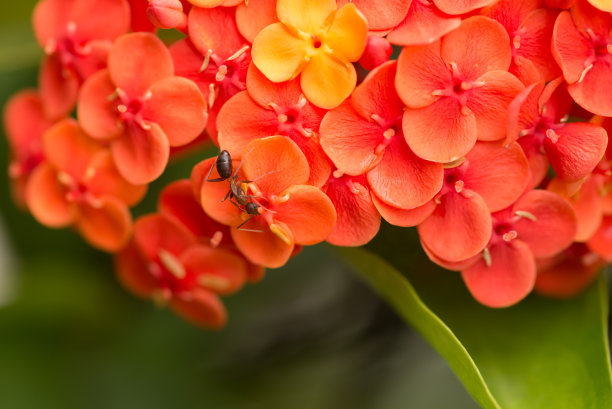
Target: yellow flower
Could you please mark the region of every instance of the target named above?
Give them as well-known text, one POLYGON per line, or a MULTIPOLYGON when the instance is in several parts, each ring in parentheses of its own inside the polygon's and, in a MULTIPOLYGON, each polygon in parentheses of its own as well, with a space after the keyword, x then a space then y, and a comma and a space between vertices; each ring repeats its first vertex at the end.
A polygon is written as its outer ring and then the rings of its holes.
POLYGON ((263 29, 254 40, 252 52, 253 62, 268 79, 274 82, 283 82, 294 78, 301 74, 300 82, 303 94, 314 104, 322 108, 331 109, 339 105, 350 95, 356 84, 356 72, 351 62, 358 61, 365 48, 368 30, 367 21, 352 2, 337 10, 336 0, 277 0, 277 16, 281 22, 272 24, 263 29))

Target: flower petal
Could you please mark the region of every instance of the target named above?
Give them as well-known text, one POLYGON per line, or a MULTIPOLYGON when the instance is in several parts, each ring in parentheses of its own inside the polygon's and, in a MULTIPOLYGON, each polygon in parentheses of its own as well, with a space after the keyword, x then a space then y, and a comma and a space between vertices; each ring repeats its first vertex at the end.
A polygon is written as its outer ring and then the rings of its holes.
POLYGON ((236 9, 236 24, 239 31, 251 44, 263 28, 278 21, 276 11, 276 0, 249 0, 248 4, 243 1, 236 9))
POLYGON ((513 212, 529 212, 535 220, 523 216, 514 225, 518 235, 518 239, 528 244, 533 253, 537 257, 551 257, 571 244, 576 234, 577 228, 576 216, 569 202, 564 198, 552 192, 541 190, 533 190, 524 195, 513 207, 513 212))
POLYGON ((367 174, 368 181, 373 192, 384 202, 392 206, 405 209, 412 209, 423 205, 432 199, 442 188, 444 173, 444 169, 442 164, 424 160, 414 154, 406 144, 400 134, 391 140, 389 145, 384 151, 381 161, 371 170, 367 174))
POLYGON ((101 250, 114 253, 125 247, 132 233, 132 221, 130 213, 126 205, 118 199, 110 197, 103 197, 95 207, 83 202, 79 207, 79 214, 76 224, 76 228, 89 244, 101 250))
POLYGON ((497 70, 507 71, 511 62, 511 52, 509 36, 503 26, 496 21, 484 16, 475 16, 463 20, 460 27, 446 35, 442 41, 440 51, 442 59, 448 64, 455 62, 462 76, 466 78, 475 80, 488 71, 497 70), (471 44, 467 48, 466 44, 471 44))
POLYGON ((372 201, 380 214, 387 222, 393 225, 403 227, 412 227, 420 224, 432 214, 436 206, 433 200, 428 202, 421 206, 411 209, 400 209, 386 204, 376 197, 376 195, 372 194, 372 201))
POLYGON ((364 52, 367 40, 368 30, 368 23, 364 17, 354 4, 350 3, 340 8, 336 13, 333 21, 328 31, 324 36, 323 42, 333 50, 341 54, 350 61, 357 61, 364 52))
POLYGON ((326 238, 329 243, 339 246, 360 246, 369 242, 377 233, 380 227, 381 217, 377 209, 373 204, 369 188, 364 177, 345 177, 331 179, 323 189, 334 205, 337 215, 337 220, 332 233, 326 238))
POLYGON ((530 85, 523 89, 513 100, 508 107, 508 117, 506 133, 506 143, 518 140, 523 131, 535 129, 540 120, 540 115, 538 101, 544 89, 544 82, 538 82, 530 85))
POLYGON ((450 16, 442 12, 429 1, 417 0, 413 0, 410 4, 410 8, 404 20, 388 34, 387 39, 393 44, 406 46, 411 45, 429 44, 439 39, 451 31, 459 27, 461 23, 461 17, 450 16))
POLYGON ((455 99, 444 97, 429 106, 419 109, 406 109, 403 118, 403 130, 406 141, 415 154, 424 159, 442 163, 451 162, 458 159, 467 154, 474 145, 477 139, 476 119, 472 113, 463 114, 460 106, 455 99))
POLYGON ((530 293, 535 283, 536 275, 536 268, 534 258, 528 246, 518 239, 508 244, 504 242, 494 245, 489 248, 491 263, 489 267, 484 260, 480 260, 476 263, 462 272, 462 276, 468 288, 476 300, 487 306, 497 308, 508 307, 517 303, 530 293))
POLYGON ((120 120, 116 107, 116 103, 111 99, 115 92, 116 88, 112 81, 108 70, 103 70, 93 75, 84 83, 80 91, 77 112, 79 123, 86 133, 95 139, 108 140, 120 135, 124 128, 123 124, 120 120))
POLYGON ((439 9, 445 13, 453 15, 459 15, 464 14, 477 9, 488 5, 495 2, 497 0, 434 0, 433 2, 439 9))
POLYGON ((554 58, 559 65, 567 82, 571 84, 577 82, 581 77, 585 68, 585 61, 591 56, 592 48, 590 43, 578 30, 575 25, 569 12, 565 11, 560 13, 555 22, 551 47, 554 58))
POLYGON ((39 80, 41 97, 43 101, 45 110, 47 117, 54 119, 61 118, 67 116, 74 107, 77 100, 79 85, 79 81, 73 71, 64 68, 61 63, 59 54, 55 53, 45 59, 40 67, 39 80))
POLYGON ((407 106, 411 108, 421 108, 429 106, 441 97, 434 95, 434 91, 444 89, 453 82, 452 76, 450 70, 440 56, 440 43, 438 41, 428 45, 412 46, 404 47, 398 59, 395 85, 398 95, 407 106))
POLYGON ((281 196, 288 195, 289 200, 274 206, 274 211, 273 218, 285 224, 291 231, 296 244, 305 245, 312 245, 320 242, 326 239, 332 233, 337 217, 336 212, 333 204, 329 197, 318 188, 308 185, 294 185, 282 192, 281 196))
POLYGON ((430 217, 418 226, 418 230, 422 243, 436 255, 442 259, 452 262, 465 260, 481 252, 487 244, 491 236, 492 228, 492 220, 487 206, 483 199, 477 194, 468 190, 463 190, 461 194, 452 192, 444 195, 440 198, 440 202, 430 217))
POLYGON ((356 111, 364 118, 369 119, 376 115, 390 124, 396 123, 401 118, 404 108, 403 104, 395 90, 395 82, 397 63, 394 61, 390 61, 381 65, 370 72, 366 78, 354 91, 351 97, 351 102, 356 111))
POLYGON ((310 34, 315 34, 321 31, 323 27, 329 24, 328 19, 331 13, 336 10, 336 2, 333 0, 278 0, 276 8, 278 17, 281 22, 289 26, 310 34))
POLYGON ((306 45, 305 41, 296 37, 281 23, 275 23, 268 26, 261 31, 253 42, 252 55, 253 62, 257 67, 270 81, 277 82, 282 82, 287 81, 297 76, 301 71, 306 60, 306 45))
POLYGON ((489 71, 479 78, 479 81, 485 82, 483 86, 473 89, 468 97, 466 105, 472 111, 475 116, 479 140, 488 141, 498 140, 505 137, 508 119, 508 108, 513 99, 522 91, 524 87, 520 80, 513 75, 505 71, 489 71))
POLYGON ((355 68, 350 62, 339 59, 335 56, 320 52, 312 56, 302 73, 300 79, 300 84, 303 92, 309 101, 320 108, 329 109, 335 108, 343 102, 351 94, 355 87, 357 80, 355 68))
POLYGON ((77 214, 75 206, 68 202, 66 198, 66 192, 63 185, 59 182, 56 171, 47 163, 42 163, 33 171, 26 186, 26 202, 30 211, 37 221, 46 226, 56 228, 65 227, 73 223, 77 214))
POLYGON ((206 104, 197 86, 190 80, 179 77, 170 77, 158 81, 150 88, 151 98, 145 102, 142 111, 142 115, 145 120, 158 124, 168 139, 170 146, 182 146, 192 141, 203 131, 207 121, 206 104))
POLYGON ((227 313, 219 297, 205 289, 201 289, 190 292, 189 297, 176 297, 171 300, 170 307, 180 316, 191 324, 209 329, 219 329, 225 326, 227 321, 227 313))
POLYGON ((245 260, 241 257, 227 250, 200 245, 190 246, 180 257, 180 261, 186 270, 194 273, 200 277, 205 277, 210 276, 224 280, 223 287, 215 286, 208 288, 205 284, 203 287, 218 294, 223 295, 231 294, 239 290, 243 285, 246 279, 247 268, 245 260))
POLYGON ((170 219, 160 214, 151 214, 140 217, 134 224, 134 242, 138 249, 147 260, 156 260, 159 255, 159 251, 163 249, 178 258, 187 248, 196 243, 196 238, 187 229, 170 219))
POLYGON ((553 136, 545 139, 544 146, 547 156, 558 177, 567 181, 575 181, 583 178, 593 171, 604 155, 608 140, 608 135, 604 128, 590 123, 578 122, 565 124, 562 128, 547 131, 547 136, 551 131, 553 136))
POLYGON ((492 213, 503 209, 515 202, 524 191, 529 178, 529 169, 527 159, 520 146, 516 143, 505 146, 495 143, 478 142, 467 156, 468 168, 462 178, 465 188, 475 191, 483 198, 492 213))
POLYGON ((124 134, 112 143, 111 148, 114 160, 121 175, 129 182, 135 185, 139 185, 151 182, 159 177, 163 172, 168 162, 169 154, 169 146, 167 138, 157 124, 152 123, 149 130, 145 130, 134 124, 128 124, 124 134))
POLYGON ((310 171, 307 160, 297 145, 289 138, 282 136, 274 136, 252 141, 246 148, 243 155, 243 171, 248 180, 255 181, 256 185, 264 192, 271 194, 279 194, 290 186, 303 184, 308 180, 310 171))
POLYGON ((276 224, 284 233, 289 244, 271 231, 268 225, 262 217, 255 217, 244 227, 253 231, 249 231, 234 229, 231 230, 232 237, 237 247, 250 262, 270 268, 277 268, 283 266, 289 259, 292 256, 295 246, 292 234, 288 227, 281 222, 277 221, 276 224))
POLYGON ((123 35, 115 41, 108 58, 108 66, 111 78, 113 83, 132 97, 144 96, 148 89, 156 82, 162 79, 173 76, 174 72, 174 66, 169 51, 160 39, 151 33, 140 32, 123 35))
POLYGON ((157 287, 157 281, 150 272, 146 263, 133 241, 132 241, 120 252, 115 256, 115 272, 121 284, 133 293, 143 298, 150 298, 157 287))
POLYGON ((567 86, 567 90, 577 104, 588 111, 598 115, 607 116, 612 116, 612 96, 606 91, 612 87, 612 70, 606 61, 601 60, 595 62, 592 67, 585 75, 582 81, 571 84, 567 86))
POLYGON ((235 20, 235 9, 226 7, 204 8, 200 6, 192 8, 189 14, 188 21, 189 38, 202 55, 206 55, 210 49, 220 58, 224 60, 228 58, 242 47, 245 43, 238 31, 235 20))
POLYGON ((270 103, 283 107, 289 107, 298 104, 302 96, 302 92, 299 83, 298 79, 278 83, 270 81, 254 64, 250 64, 247 73, 247 90, 249 95, 253 100, 257 104, 261 107, 269 107, 270 103))
POLYGON ((601 224, 593 236, 588 240, 587 244, 589 248, 603 258, 608 264, 612 259, 612 216, 606 215, 603 219, 601 224))

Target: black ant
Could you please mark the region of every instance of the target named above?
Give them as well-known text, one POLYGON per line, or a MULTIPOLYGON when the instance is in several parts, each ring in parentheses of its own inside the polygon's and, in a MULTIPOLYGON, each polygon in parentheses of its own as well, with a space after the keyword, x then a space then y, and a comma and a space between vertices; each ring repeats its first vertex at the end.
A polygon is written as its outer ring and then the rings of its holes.
MULTIPOLYGON (((253 181, 238 181, 238 173, 242 165, 242 161, 236 170, 232 174, 233 168, 231 154, 226 150, 222 150, 218 156, 215 162, 211 167, 207 175, 206 181, 211 182, 219 182, 227 180, 229 183, 230 189, 222 201, 228 200, 242 211, 244 211, 251 216, 236 228, 239 229, 254 217, 261 214, 262 206, 250 200, 257 197, 245 194, 241 184, 255 182, 253 181), (209 179, 215 165, 220 178, 209 179)), ((261 232, 262 231, 256 230, 241 229, 245 231, 261 232)), ((256 180, 260 178, 275 171, 259 176, 256 180)))

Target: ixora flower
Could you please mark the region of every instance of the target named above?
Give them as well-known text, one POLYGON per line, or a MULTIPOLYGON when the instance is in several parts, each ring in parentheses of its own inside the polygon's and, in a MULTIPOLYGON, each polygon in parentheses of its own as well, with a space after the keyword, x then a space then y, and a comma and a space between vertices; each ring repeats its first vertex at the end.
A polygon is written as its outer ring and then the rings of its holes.
POLYGON ((244 209, 223 199, 227 196, 229 188, 227 182, 211 182, 205 177, 212 167, 211 178, 218 178, 214 157, 204 161, 194 169, 192 176, 195 188, 201 192, 201 203, 204 210, 214 220, 232 227, 231 234, 238 249, 253 263, 273 268, 283 266, 293 253, 296 245, 313 245, 326 239, 332 232, 337 216, 332 202, 319 188, 306 184, 310 172, 307 160, 297 145, 285 136, 273 136, 252 141, 244 150, 242 162, 233 161, 234 166, 240 167, 239 180, 243 180, 244 191, 250 201, 258 205, 259 213, 255 215, 244 225, 244 229, 236 229, 246 220, 242 217, 250 217, 244 209))
POLYGON ((73 108, 76 102, 79 88, 88 77, 106 66, 106 59, 113 40, 128 31, 130 24, 130 8, 127 0, 45 0, 38 3, 34 11, 33 20, 34 31, 37 39, 47 55, 41 67, 40 76, 40 92, 47 117, 58 118, 67 115, 73 108))
POLYGON ((268 79, 274 82, 285 82, 300 75, 301 88, 308 100, 317 106, 328 109, 336 107, 349 96, 356 84, 356 71, 351 62, 359 60, 366 46, 368 28, 366 20, 353 4, 348 4, 337 10, 336 0, 278 0, 276 8, 279 22, 270 25, 260 31, 254 41, 252 54, 254 63, 268 79))
POLYGON ((46 161, 40 164, 30 176, 26 189, 26 199, 29 210, 38 221, 46 226, 59 228, 73 225, 91 245, 106 251, 113 252, 120 250, 127 242, 131 234, 132 222, 128 207, 137 203, 145 194, 147 186, 134 186, 123 180, 116 170, 109 153, 101 144, 92 140, 83 132, 75 121, 67 119, 50 128, 43 136, 43 144, 46 161))
POLYGON ((409 146, 416 155, 424 159, 437 162, 452 162, 467 154, 477 140, 488 141, 498 140, 504 138, 508 105, 523 88, 522 82, 507 71, 511 62, 510 40, 503 26, 492 19, 482 16, 475 16, 464 20, 459 28, 448 34, 441 40, 426 46, 408 46, 403 49, 398 61, 396 84, 398 94, 407 107, 403 119, 404 135, 409 146))
POLYGON ((174 66, 167 47, 151 33, 132 33, 117 39, 109 54, 108 69, 99 72, 88 79, 81 90, 78 108, 79 123, 90 136, 98 140, 110 142, 113 158, 121 175, 134 184, 144 184, 152 181, 162 174, 168 161, 171 146, 182 146, 192 141, 203 131, 207 118, 205 101, 197 86, 190 80, 174 76, 174 66))

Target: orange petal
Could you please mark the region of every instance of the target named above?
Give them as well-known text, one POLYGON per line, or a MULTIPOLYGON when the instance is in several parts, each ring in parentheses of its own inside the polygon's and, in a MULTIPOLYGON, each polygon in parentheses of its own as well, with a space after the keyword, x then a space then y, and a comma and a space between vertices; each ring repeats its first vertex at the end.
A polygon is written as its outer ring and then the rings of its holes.
POLYGON ((571 84, 577 82, 582 76, 585 69, 585 61, 590 58, 593 51, 590 43, 578 30, 575 25, 569 12, 565 11, 560 13, 555 22, 551 47, 554 58, 562 70, 565 80, 571 84))
POLYGON ((536 275, 536 268, 534 258, 528 246, 519 240, 515 240, 509 244, 503 242, 489 247, 491 263, 488 267, 484 260, 480 260, 476 263, 462 272, 462 276, 468 288, 476 300, 487 306, 497 308, 507 307, 516 304, 530 293, 535 283, 536 275))
POLYGON ((601 60, 595 62, 592 67, 585 75, 582 81, 568 85, 567 90, 578 105, 595 114, 605 116, 612 116, 612 96, 606 91, 612 87, 612 71, 606 62, 601 60))
POLYGON ((310 60, 303 70, 300 80, 300 84, 303 92, 310 102, 321 108, 328 109, 334 108, 341 104, 351 93, 355 87, 357 81, 355 68, 350 62, 339 59, 336 55, 332 56, 326 53, 317 53, 310 60))
POLYGON ((154 83, 162 79, 173 76, 174 72, 174 66, 169 51, 161 40, 151 33, 140 32, 123 35, 116 40, 109 54, 108 61, 108 66, 113 83, 132 97, 143 96, 154 83))
POLYGON ((295 246, 291 230, 281 222, 277 221, 276 223, 283 232, 288 243, 272 232, 269 226, 262 217, 255 217, 244 227, 251 230, 258 230, 258 232, 249 231, 234 229, 231 230, 232 237, 237 247, 244 255, 248 260, 255 264, 262 265, 269 268, 277 268, 283 266, 289 259, 292 255, 295 246))
POLYGON ((339 246, 360 246, 369 242, 377 233, 380 227, 381 219, 379 212, 372 202, 370 191, 364 177, 345 177, 330 179, 324 190, 334 205, 337 215, 337 220, 333 232, 326 238, 329 243, 339 246))
POLYGON ((97 153, 92 159, 89 164, 88 170, 85 174, 84 184, 87 186, 88 190, 96 196, 109 195, 117 198, 130 207, 135 205, 142 200, 147 190, 147 185, 141 185, 137 186, 129 183, 120 175, 116 167, 109 150, 104 150, 97 153))
POLYGON ((508 107, 508 119, 506 133, 507 138, 506 142, 516 141, 520 137, 523 130, 529 130, 535 127, 540 122, 540 114, 538 101, 544 89, 544 82, 538 82, 530 85, 523 89, 513 100, 508 107))
POLYGON ((280 196, 284 196, 288 195, 289 200, 274 207, 275 214, 273 214, 274 220, 282 222, 290 229, 296 244, 305 245, 312 245, 320 242, 326 239, 333 231, 337 216, 334 206, 329 197, 319 189, 313 186, 307 185, 294 185, 282 192, 280 196))
POLYGON ((185 269, 196 274, 202 281, 201 285, 209 290, 221 295, 227 295, 238 291, 243 285, 246 279, 246 274, 247 268, 245 260, 241 257, 227 250, 199 245, 193 245, 180 255, 180 261, 183 265, 185 269), (207 285, 205 283, 206 278, 221 279, 224 283, 220 286, 215 284, 207 285))
POLYGON ((476 79, 488 71, 497 70, 507 71, 511 62, 511 56, 510 39, 504 27, 496 21, 484 16, 474 16, 462 21, 461 26, 448 34, 443 38, 440 51, 443 60, 449 64, 455 61, 462 76, 469 79, 476 79), (467 48, 466 44, 471 44, 467 48))
POLYGON ((221 7, 209 8, 202 8, 199 6, 191 9, 188 21, 189 38, 204 57, 211 49, 215 55, 224 60, 228 58, 238 51, 245 43, 238 31, 235 21, 235 10, 232 8, 221 7))
POLYGON ((88 243, 101 250, 109 252, 116 252, 125 247, 132 233, 132 221, 130 213, 126 205, 119 200, 111 197, 106 197, 98 201, 100 205, 92 206, 86 203, 80 204, 78 218, 76 222, 76 228, 88 243))
POLYGON ((444 169, 442 164, 424 160, 414 154, 406 144, 400 134, 391 140, 389 146, 385 150, 381 161, 371 170, 367 174, 367 178, 373 192, 384 202, 392 206, 405 209, 412 209, 423 205, 432 199, 439 192, 442 187, 444 175, 444 169))
POLYGON ((608 264, 612 259, 612 216, 606 215, 603 219, 601 224, 595 234, 591 237, 587 243, 588 247, 604 259, 608 264))
POLYGON ((151 123, 149 130, 145 130, 134 124, 128 124, 125 133, 118 139, 112 143, 111 148, 114 160, 121 175, 129 182, 136 185, 146 184, 154 180, 162 174, 168 161, 169 155, 169 146, 167 138, 157 124, 151 123))
POLYGON ((333 22, 328 31, 323 38, 323 42, 333 50, 341 54, 350 61, 357 61, 363 53, 367 42, 368 28, 368 24, 365 18, 354 4, 347 4, 339 9, 335 15, 333 22))
POLYGON ((576 216, 568 200, 552 192, 544 190, 534 190, 529 192, 516 202, 513 208, 515 212, 527 212, 533 216, 534 220, 530 217, 522 217, 515 224, 515 229, 518 234, 518 239, 528 244, 535 257, 550 257, 568 247, 572 242, 576 234, 577 228, 576 216))
POLYGON ((477 194, 468 190, 463 190, 461 194, 452 192, 442 196, 438 205, 430 217, 418 226, 418 230, 422 243, 436 255, 442 259, 452 262, 465 260, 481 252, 487 244, 491 236, 492 228, 492 222, 488 207, 482 198, 477 194))
POLYGON ((92 137, 97 139, 106 140, 111 139, 117 136, 123 131, 124 127, 118 115, 115 102, 112 97, 116 90, 116 88, 111 79, 108 70, 102 70, 89 78, 83 85, 80 91, 77 112, 79 123, 85 132, 92 137))
POLYGON ((332 0, 278 0, 276 8, 278 17, 280 21, 288 26, 292 27, 309 34, 318 34, 324 27, 329 25, 328 17, 336 10, 336 2, 332 0))
POLYGON ((404 108, 403 104, 395 90, 395 81, 397 64, 396 61, 389 61, 372 70, 361 84, 355 88, 350 100, 354 108, 364 118, 371 119, 373 115, 377 115, 389 123, 393 123, 397 121, 403 113, 404 108))
MULTIPOLYGON (((238 226, 242 221, 241 217, 243 212, 238 208, 230 203, 227 199, 224 200, 229 191, 230 187, 227 181, 214 182, 206 181, 208 173, 212 168, 209 179, 220 178, 215 165, 216 157, 202 161, 194 168, 192 174, 192 185, 196 193, 196 197, 200 202, 205 213, 214 220, 222 224, 230 226, 238 226)), ((233 160, 234 167, 240 166, 240 162, 233 160)))
POLYGON ((219 329, 225 326, 227 321, 227 313, 219 297, 205 289, 197 290, 191 292, 188 297, 176 297, 171 300, 170 306, 177 314, 190 323, 194 325, 210 329, 219 329))
POLYGON ((465 188, 475 191, 484 199, 490 211, 495 212, 503 209, 515 202, 524 191, 529 177, 529 169, 527 159, 520 146, 516 143, 505 146, 495 143, 478 142, 467 156, 468 169, 462 178, 465 188), (501 190, 500 186, 505 186, 501 190))
POLYGON ((490 141, 502 139, 506 136, 506 132, 508 119, 508 107, 515 97, 522 91, 524 87, 520 80, 513 75, 505 71, 489 71, 479 78, 479 81, 485 82, 483 86, 475 88, 468 97, 466 105, 473 113, 475 117, 478 133, 478 139, 484 141, 490 141))
POLYGON ((434 4, 442 11, 445 13, 453 15, 459 15, 467 13, 473 10, 486 6, 495 2, 497 0, 433 0, 434 4))
POLYGON ((47 131, 43 137, 43 146, 49 163, 59 170, 62 171, 79 180, 83 179, 89 167, 89 164, 95 155, 104 149, 101 145, 91 139, 85 134, 74 120, 70 119, 66 119, 58 123, 47 131))
POLYGON ((461 112, 461 108, 456 100, 445 97, 422 109, 406 109, 403 118, 403 130, 406 141, 414 153, 423 159, 442 163, 451 162, 467 154, 474 145, 477 138, 476 121, 474 115, 470 112, 465 114, 461 112))
POLYGON ((301 71, 306 60, 306 42, 303 40, 292 35, 290 31, 281 23, 276 23, 268 26, 261 31, 253 42, 252 55, 253 62, 257 67, 270 81, 277 82, 283 82, 291 79, 297 76, 301 71))
POLYGON ((249 0, 248 4, 243 2, 236 9, 236 24, 240 33, 251 43, 252 43, 260 31, 265 28, 265 27, 278 21, 276 13, 276 0, 249 0))
POLYGON ((398 59, 395 85, 398 95, 407 106, 413 108, 421 108, 429 106, 441 97, 434 95, 433 91, 444 89, 453 82, 451 72, 446 64, 442 59, 440 55, 440 41, 428 45, 404 47, 398 59))
POLYGON ((134 224, 134 242, 143 257, 150 261, 158 259, 160 250, 164 250, 170 253, 177 258, 189 247, 196 244, 196 237, 184 227, 173 219, 160 214, 151 214, 140 217, 134 224))
POLYGON ((197 7, 204 8, 213 8, 218 6, 222 4, 225 0, 188 0, 189 2, 190 3, 197 7))
POLYGON ((403 227, 410 227, 417 226, 430 216, 436 207, 433 200, 428 202, 423 205, 413 209, 401 209, 390 206, 383 202, 374 195, 372 195, 372 200, 380 214, 387 222, 393 225, 403 227))
POLYGON ((310 171, 307 160, 295 142, 285 136, 274 136, 252 141, 245 149, 243 156, 243 171, 248 180, 254 181, 261 190, 269 194, 279 194, 291 186, 304 184, 308 180, 310 171))
POLYGON ((41 99, 43 99, 45 111, 47 116, 55 119, 67 116, 74 107, 77 100, 79 85, 79 81, 73 71, 65 69, 62 65, 59 54, 55 53, 44 60, 40 68, 39 79, 41 99))
POLYGON ((353 3, 366 17, 370 31, 384 31, 396 26, 401 22, 406 15, 411 4, 411 1, 401 0, 387 0, 383 2, 379 2, 366 0, 341 0, 337 2, 338 6, 353 3))
POLYGON ((297 104, 302 96, 302 92, 299 83, 298 79, 285 82, 277 83, 270 81, 254 64, 250 64, 247 73, 247 90, 250 97, 261 107, 267 107, 272 103, 282 107, 289 107, 297 104))
POLYGON ((72 204, 67 201, 65 188, 60 183, 57 176, 57 172, 47 163, 42 163, 33 171, 28 181, 26 188, 26 201, 29 209, 33 216, 42 224, 55 228, 68 226, 75 220, 76 214, 76 209, 72 204))
POLYGON ((168 139, 170 146, 182 146, 194 140, 204 129, 207 120, 206 103, 196 84, 186 78, 176 77, 170 77, 158 81, 150 88, 151 98, 146 101, 143 107, 142 115, 145 120, 158 124, 168 139))
POLYGON ((410 45, 429 44, 439 39, 449 32, 457 28, 461 23, 461 17, 450 16, 442 12, 429 1, 415 0, 410 3, 410 8, 406 17, 387 37, 390 42, 397 45, 410 45))
POLYGON ((135 294, 143 298, 150 298, 157 287, 157 281, 150 272, 146 263, 133 241, 132 241, 120 252, 115 256, 115 271, 121 284, 135 294))

